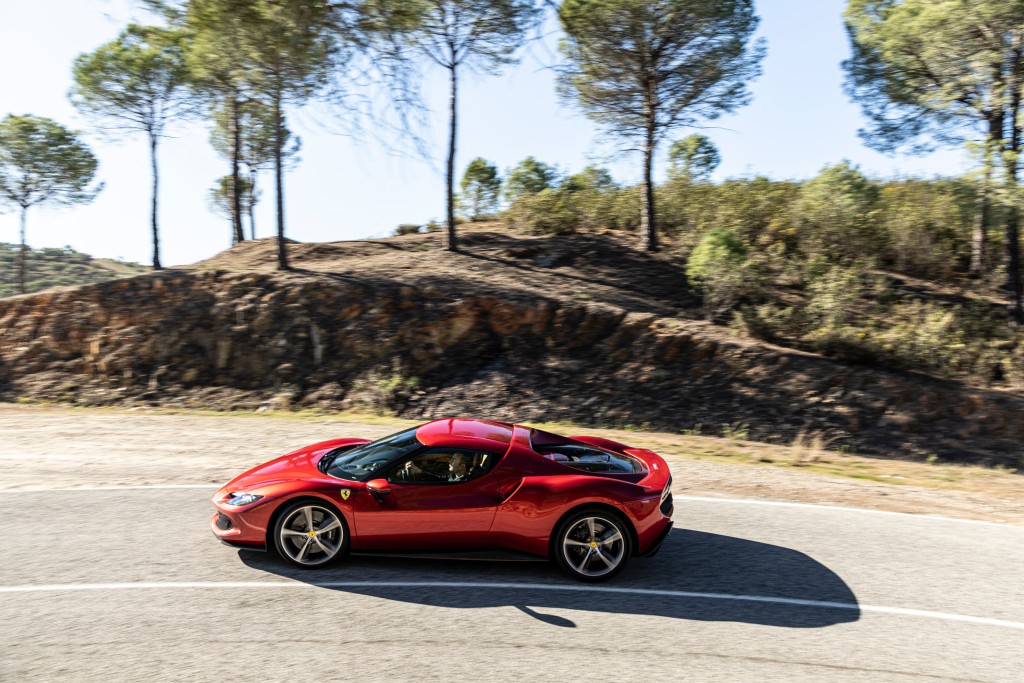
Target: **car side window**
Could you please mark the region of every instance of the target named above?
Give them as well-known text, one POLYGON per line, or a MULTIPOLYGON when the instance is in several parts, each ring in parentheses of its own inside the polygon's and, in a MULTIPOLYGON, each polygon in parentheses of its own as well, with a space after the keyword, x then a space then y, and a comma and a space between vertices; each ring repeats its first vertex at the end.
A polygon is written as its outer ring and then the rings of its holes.
POLYGON ((497 462, 498 456, 486 452, 462 449, 434 448, 422 452, 399 464, 388 476, 388 480, 393 483, 436 484, 456 484, 469 481, 489 472, 497 462))

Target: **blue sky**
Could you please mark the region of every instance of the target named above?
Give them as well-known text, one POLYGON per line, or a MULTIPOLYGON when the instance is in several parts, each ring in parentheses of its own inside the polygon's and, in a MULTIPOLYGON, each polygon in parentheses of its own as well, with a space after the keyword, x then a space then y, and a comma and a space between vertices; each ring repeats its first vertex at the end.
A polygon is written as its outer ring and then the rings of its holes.
MULTIPOLYGON (((855 132, 864 123, 858 109, 843 93, 840 63, 849 52, 841 21, 844 0, 759 0, 760 34, 769 44, 762 76, 752 84, 753 103, 703 130, 719 147, 723 160, 717 178, 763 174, 776 178, 806 179, 826 164, 849 159, 871 173, 882 176, 955 174, 968 170, 970 161, 960 149, 945 150, 925 157, 888 157, 865 148, 855 132)), ((35 247, 69 245, 94 255, 148 262, 151 249, 148 232, 149 175, 146 143, 140 135, 115 141, 97 136, 67 102, 72 58, 113 38, 127 21, 146 17, 131 0, 0 0, 0 117, 9 113, 45 115, 84 132, 100 161, 99 177, 107 186, 94 203, 85 207, 33 210, 29 216, 29 243, 35 247)), ((387 235, 398 224, 442 217, 446 87, 443 75, 427 68, 424 87, 433 110, 426 136, 432 145, 433 160, 390 152, 385 140, 340 136, 328 130, 331 113, 318 106, 291 114, 291 127, 302 139, 301 162, 286 179, 286 207, 289 235, 301 241, 329 241, 387 235)), ((555 94, 551 64, 555 61, 553 24, 546 38, 524 50, 522 63, 497 77, 468 75, 461 90, 459 168, 478 155, 496 162, 503 170, 529 154, 572 171, 594 162, 605 163, 621 183, 638 180, 639 160, 628 155, 608 162, 608 148, 597 145, 595 128, 580 114, 561 105, 555 94)), ((226 162, 211 150, 205 125, 197 122, 179 127, 161 149, 161 222, 164 264, 190 263, 229 246, 229 225, 209 209, 206 194, 216 178, 226 173, 226 162)), ((272 196, 267 190, 257 212, 257 236, 268 236, 273 229, 272 196)), ((10 211, 0 214, 0 241, 17 241, 17 215, 10 211)), ((266 191, 273 181, 268 174, 261 181, 266 191)))

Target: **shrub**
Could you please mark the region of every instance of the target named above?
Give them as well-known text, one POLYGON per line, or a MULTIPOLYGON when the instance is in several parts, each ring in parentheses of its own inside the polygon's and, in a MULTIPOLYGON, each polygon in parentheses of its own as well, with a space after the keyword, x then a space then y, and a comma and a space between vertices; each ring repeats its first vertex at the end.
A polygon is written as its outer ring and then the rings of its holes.
POLYGON ((609 212, 604 221, 606 227, 617 230, 638 231, 640 226, 642 199, 642 189, 639 185, 614 191, 609 198, 609 212))
POLYGON ((835 261, 846 262, 862 259, 879 251, 881 236, 878 226, 877 204, 879 193, 878 186, 847 161, 837 165, 825 167, 819 174, 801 187, 795 208, 801 247, 806 254, 825 254, 835 261))
POLYGON ((735 312, 733 322, 731 327, 742 336, 752 337, 772 341, 785 341, 798 339, 802 336, 805 326, 805 316, 803 310, 792 306, 782 306, 772 303, 764 303, 752 306, 746 306, 735 312))
POLYGON ((579 173, 566 178, 556 187, 547 187, 534 191, 522 191, 516 195, 505 214, 506 219, 514 226, 531 231, 559 234, 570 234, 582 229, 594 229, 605 226, 618 227, 618 200, 620 191, 606 170, 590 166, 579 173))
POLYGON ((579 199, 564 188, 554 189, 547 188, 537 193, 520 195, 511 205, 506 213, 506 217, 512 225, 521 229, 540 232, 559 234, 569 234, 575 232, 583 222, 579 199))
POLYGON ((922 301, 911 301, 877 308, 856 319, 848 314, 842 323, 815 328, 804 337, 804 341, 820 351, 829 355, 896 369, 925 371, 939 376, 967 378, 984 383, 1003 382, 1019 383, 1024 365, 1020 362, 1024 335, 1019 331, 1010 331, 998 321, 1000 313, 990 307, 986 309, 976 306, 951 306, 922 301))
POLYGON ((888 182, 882 187, 878 202, 880 223, 885 235, 883 243, 887 248, 882 254, 884 263, 900 272, 934 279, 950 279, 957 269, 966 269, 970 256, 970 237, 975 219, 973 188, 963 180, 955 179, 921 180, 911 179, 888 182))
POLYGON ((747 247, 734 232, 722 228, 712 230, 705 234, 687 261, 686 272, 690 282, 700 287, 703 295, 705 318, 715 319, 735 305, 745 292, 747 279, 750 274, 747 268, 747 247))
POLYGON ((864 286, 864 271, 857 267, 834 266, 819 276, 811 280, 807 287, 809 298, 806 310, 812 321, 822 328, 831 329, 841 326, 854 315, 855 309, 863 296, 864 286))
POLYGON ((533 195, 556 186, 559 174, 556 168, 538 160, 531 156, 525 158, 514 167, 508 170, 504 184, 503 193, 507 201, 512 202, 524 195, 533 195))
POLYGON ((578 220, 575 229, 593 229, 609 226, 611 219, 615 212, 615 206, 619 189, 606 169, 589 166, 581 172, 566 178, 560 187, 560 191, 568 194, 567 202, 578 220))

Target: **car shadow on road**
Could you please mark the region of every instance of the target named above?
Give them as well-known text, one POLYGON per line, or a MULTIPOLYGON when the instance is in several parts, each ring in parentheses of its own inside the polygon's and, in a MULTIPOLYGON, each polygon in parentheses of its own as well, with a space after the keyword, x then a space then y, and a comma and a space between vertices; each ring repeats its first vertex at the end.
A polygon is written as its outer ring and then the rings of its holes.
POLYGON ((654 558, 637 558, 617 577, 608 583, 592 585, 573 582, 548 563, 455 561, 352 556, 324 570, 303 570, 292 567, 274 554, 239 551, 240 560, 254 569, 320 586, 327 590, 425 605, 460 608, 513 607, 545 623, 567 627, 576 626, 571 620, 544 611, 562 609, 621 614, 651 615, 690 620, 735 622, 793 628, 820 628, 859 620, 858 600, 847 584, 832 570, 802 552, 780 546, 705 532, 675 529, 654 558), (424 586, 402 585, 415 582, 449 584, 424 586))

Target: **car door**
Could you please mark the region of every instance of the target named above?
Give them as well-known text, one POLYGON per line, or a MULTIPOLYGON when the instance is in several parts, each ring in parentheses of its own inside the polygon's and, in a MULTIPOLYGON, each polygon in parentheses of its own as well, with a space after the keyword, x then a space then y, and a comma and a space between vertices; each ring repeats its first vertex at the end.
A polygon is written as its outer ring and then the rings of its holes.
POLYGON ((436 447, 423 450, 392 467, 387 476, 388 486, 386 495, 364 495, 354 508, 355 522, 360 549, 454 549, 486 546, 489 531, 496 512, 500 493, 494 467, 500 458, 497 454, 468 449, 436 447))

